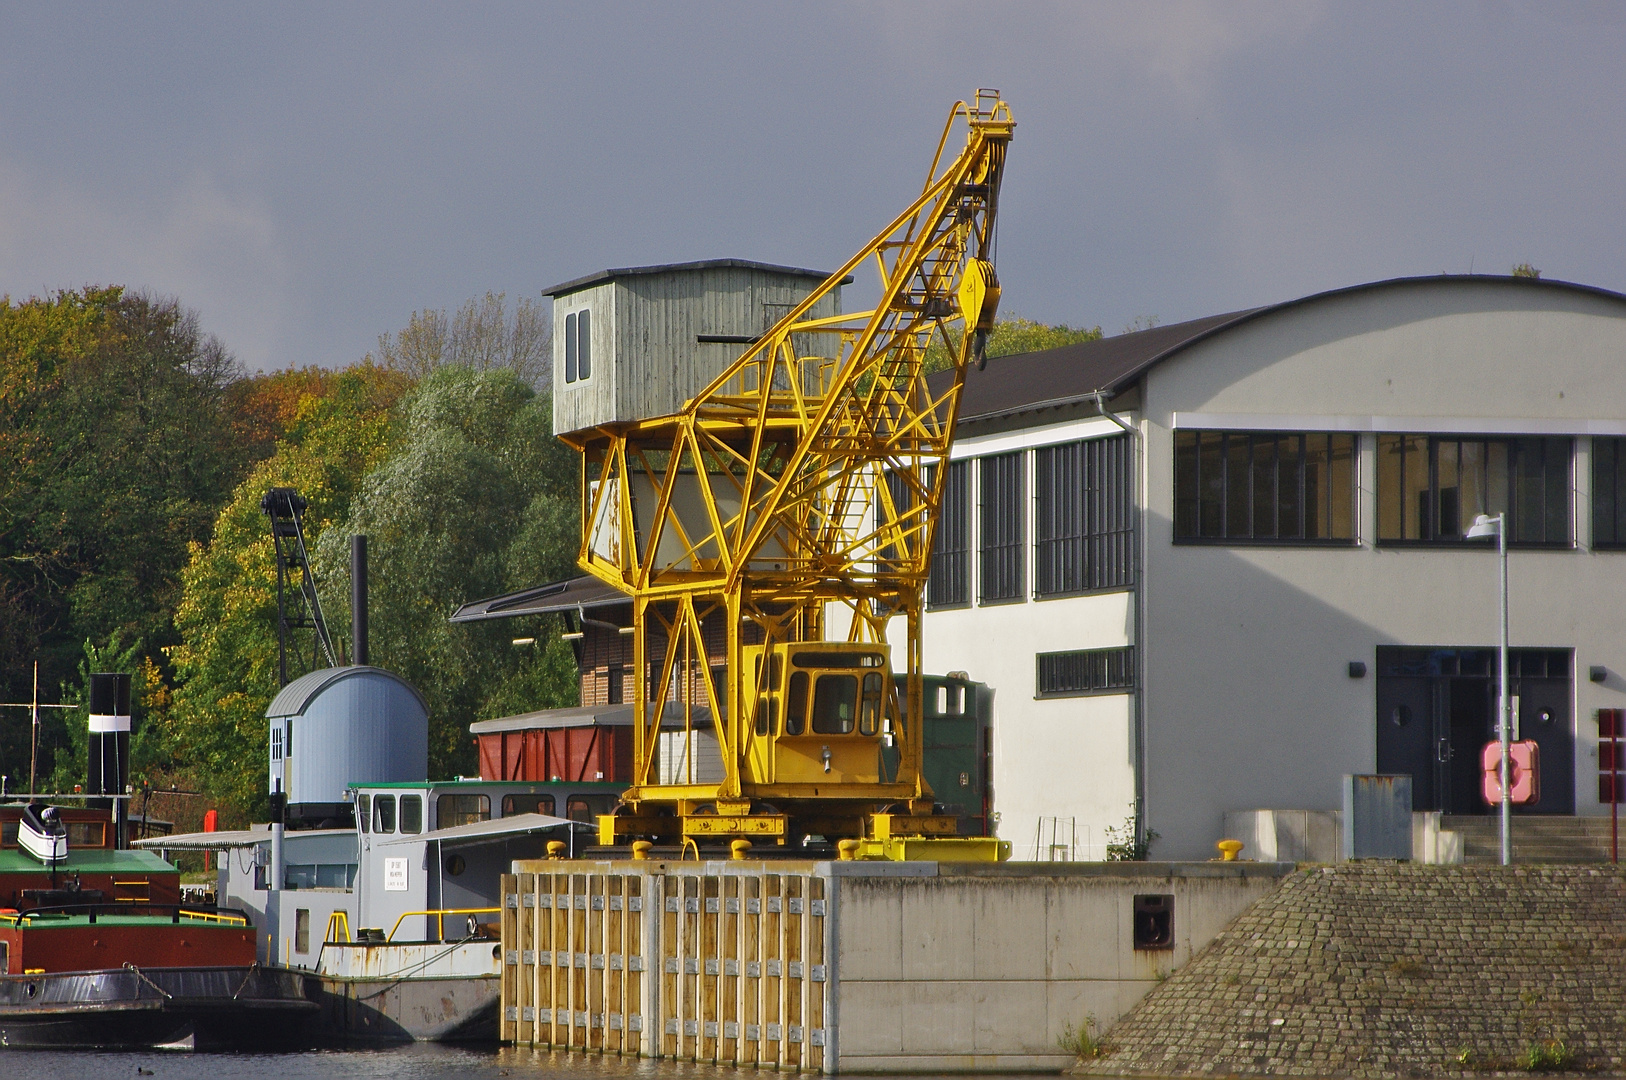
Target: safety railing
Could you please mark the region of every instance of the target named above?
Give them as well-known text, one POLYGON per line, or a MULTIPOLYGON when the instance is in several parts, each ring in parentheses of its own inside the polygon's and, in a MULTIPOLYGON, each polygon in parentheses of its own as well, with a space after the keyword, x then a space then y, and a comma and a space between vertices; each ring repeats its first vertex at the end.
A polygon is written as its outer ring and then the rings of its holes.
POLYGON ((134 903, 111 901, 112 902, 44 906, 18 911, 0 911, 0 924, 19 927, 44 918, 62 918, 82 915, 93 925, 101 914, 122 918, 152 912, 158 915, 168 914, 172 923, 179 924, 183 919, 220 925, 246 927, 252 925, 248 914, 238 909, 220 909, 210 912, 193 910, 181 905, 159 904, 145 901, 134 903))
POLYGON ((386 941, 393 941, 395 934, 406 919, 416 917, 437 917, 437 936, 440 941, 445 941, 445 932, 444 919, 448 916, 461 915, 468 916, 485 914, 500 915, 501 910, 498 906, 472 909, 433 909, 407 912, 401 915, 386 937, 386 941))

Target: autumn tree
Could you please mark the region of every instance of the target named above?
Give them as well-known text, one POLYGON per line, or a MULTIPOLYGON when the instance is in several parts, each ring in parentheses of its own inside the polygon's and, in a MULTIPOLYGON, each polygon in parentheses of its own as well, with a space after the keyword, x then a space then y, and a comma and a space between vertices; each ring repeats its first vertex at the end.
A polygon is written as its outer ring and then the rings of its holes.
MULTIPOLYGON (((44 687, 73 682, 87 646, 106 649, 115 638, 138 656, 155 656, 174 639, 172 617, 189 543, 207 539, 216 511, 238 477, 243 458, 238 445, 219 436, 227 427, 227 390, 238 371, 223 343, 203 331, 197 315, 176 302, 115 287, 88 287, 17 302, 0 298, 0 689, 11 701, 26 700, 33 659, 41 660, 44 687)), ((19 709, 0 716, 0 770, 16 776, 27 771, 28 723, 19 709)), ((59 722, 48 726, 40 767, 49 773, 54 750, 65 747, 66 727, 59 722)))
MULTIPOLYGON (((1046 350, 1100 339, 1103 335, 1101 327, 1077 328, 1064 324, 1049 325, 1018 317, 997 320, 987 342, 986 355, 990 358, 1046 350)), ((951 349, 959 349, 961 333, 956 330, 937 337, 928 348, 926 366, 928 373, 945 369, 950 365, 951 349)))
POLYGON ((513 372, 525 383, 538 389, 549 385, 551 373, 551 321, 545 304, 522 296, 510 314, 505 293, 488 291, 481 300, 468 299, 450 319, 443 308, 414 311, 402 331, 380 334, 376 351, 368 355, 368 360, 419 379, 444 366, 463 366, 478 371, 505 369, 513 372))

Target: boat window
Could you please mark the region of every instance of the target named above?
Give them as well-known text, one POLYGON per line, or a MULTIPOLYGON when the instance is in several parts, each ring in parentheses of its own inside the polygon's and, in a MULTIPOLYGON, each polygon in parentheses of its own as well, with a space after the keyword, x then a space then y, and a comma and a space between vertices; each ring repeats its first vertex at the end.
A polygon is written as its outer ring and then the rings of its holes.
POLYGON ((423 797, 419 795, 405 795, 400 797, 400 832, 404 834, 416 834, 423 832, 423 797))
POLYGON ((856 675, 827 675, 819 676, 815 687, 812 722, 814 732, 820 734, 848 734, 854 729, 859 683, 856 675))
POLYGON ((16 847, 19 824, 18 818, 0 822, 0 848, 7 847, 16 847))
POLYGON ((353 888, 358 865, 340 863, 300 864, 290 863, 285 865, 284 888, 288 890, 317 889, 349 889, 353 888))
POLYGON ((373 823, 375 832, 381 834, 395 833, 395 822, 396 798, 391 795, 380 795, 373 798, 373 823))
POLYGON ((370 831, 370 796, 365 794, 357 794, 356 799, 356 815, 360 830, 365 833, 370 831))
POLYGON ((106 824, 101 822, 67 822, 69 848, 100 848, 105 846, 106 824))
POLYGON ((882 675, 878 672, 867 672, 863 680, 863 696, 861 704, 859 727, 860 733, 867 736, 876 735, 879 731, 882 708, 882 675))
POLYGON ((550 815, 555 814, 555 800, 551 794, 519 794, 504 796, 501 806, 503 817, 526 813, 535 813, 550 815))
POLYGON ((442 829, 491 820, 490 796, 480 794, 443 794, 436 800, 436 828, 442 829))
POLYGON ((795 671, 791 676, 786 700, 785 721, 785 734, 790 735, 799 735, 804 732, 807 703, 807 694, 809 677, 805 671, 795 671))
POLYGON ((759 697, 756 715, 756 734, 763 736, 775 734, 777 729, 777 699, 766 695, 759 697))
POLYGON ((596 821, 597 815, 611 813, 616 796, 604 795, 577 795, 568 798, 566 817, 573 821, 592 823, 596 821))

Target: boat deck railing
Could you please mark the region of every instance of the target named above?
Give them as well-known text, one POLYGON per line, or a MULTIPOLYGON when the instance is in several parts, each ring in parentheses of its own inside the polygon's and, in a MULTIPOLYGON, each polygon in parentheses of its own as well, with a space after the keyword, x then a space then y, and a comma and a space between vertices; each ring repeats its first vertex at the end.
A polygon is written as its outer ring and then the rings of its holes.
POLYGON ((88 903, 44 906, 20 911, 0 912, 0 926, 23 927, 43 919, 69 917, 84 915, 89 923, 94 924, 102 914, 121 918, 152 912, 157 918, 167 914, 174 925, 184 920, 244 927, 251 925, 250 916, 239 909, 218 909, 211 911, 202 911, 183 904, 160 904, 143 901, 134 903, 120 902, 88 903))

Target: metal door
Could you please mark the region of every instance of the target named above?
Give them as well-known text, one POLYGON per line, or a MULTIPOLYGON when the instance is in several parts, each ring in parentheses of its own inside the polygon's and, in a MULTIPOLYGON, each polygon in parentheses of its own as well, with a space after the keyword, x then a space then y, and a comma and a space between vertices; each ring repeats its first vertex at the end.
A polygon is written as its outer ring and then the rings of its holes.
POLYGON ((1539 746, 1540 800, 1533 804, 1515 807, 1516 812, 1573 815, 1575 803, 1574 760, 1574 740, 1570 679, 1528 678, 1512 683, 1518 698, 1518 737, 1535 741, 1539 746))
POLYGON ((1434 689, 1430 677, 1380 676, 1378 680, 1377 737, 1377 772, 1387 774, 1406 774, 1412 777, 1414 807, 1419 810, 1442 809, 1438 801, 1440 764, 1436 759, 1442 751, 1436 736, 1434 689))

